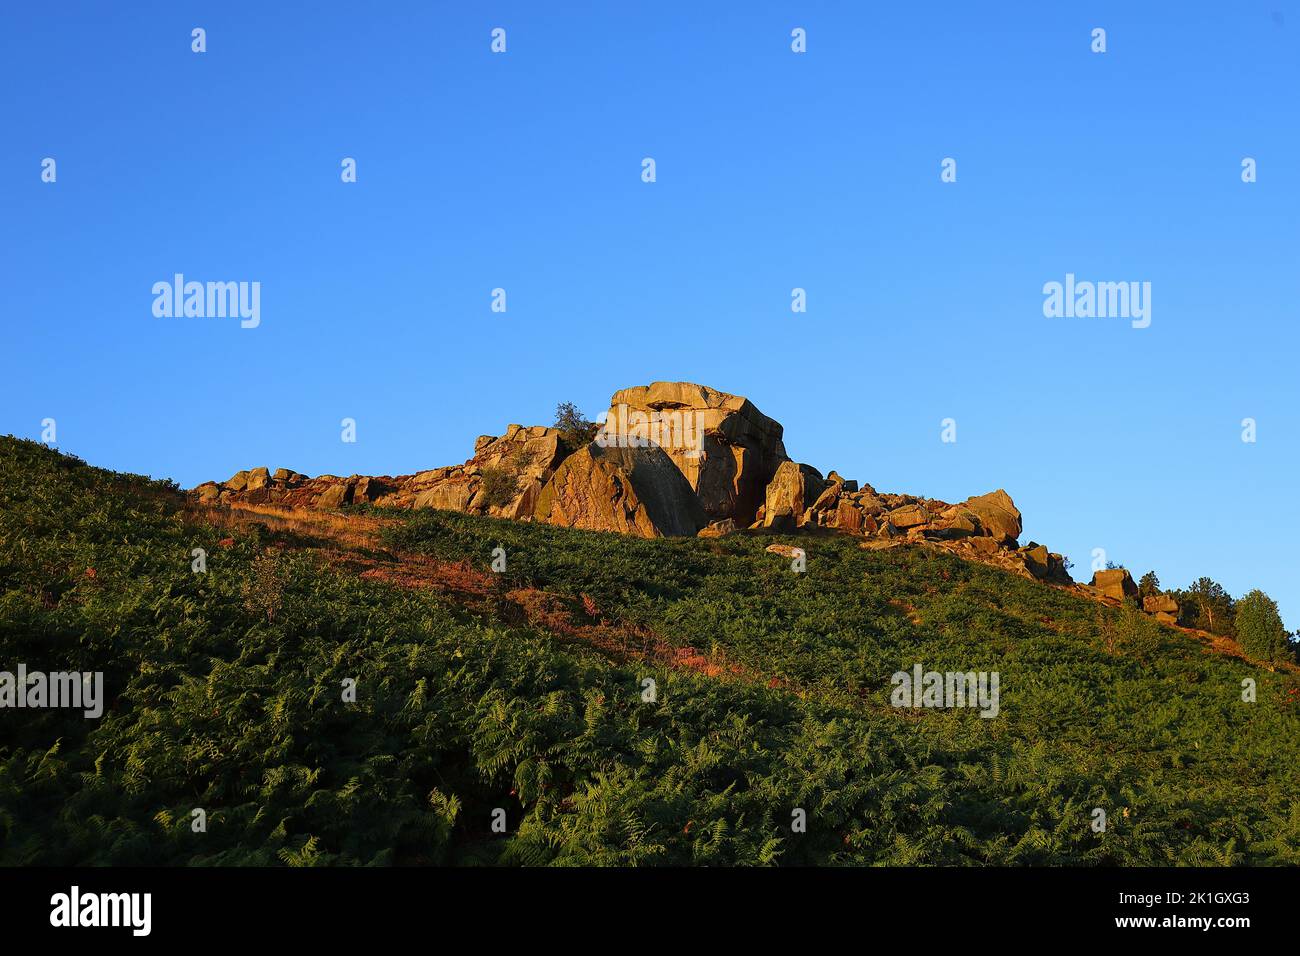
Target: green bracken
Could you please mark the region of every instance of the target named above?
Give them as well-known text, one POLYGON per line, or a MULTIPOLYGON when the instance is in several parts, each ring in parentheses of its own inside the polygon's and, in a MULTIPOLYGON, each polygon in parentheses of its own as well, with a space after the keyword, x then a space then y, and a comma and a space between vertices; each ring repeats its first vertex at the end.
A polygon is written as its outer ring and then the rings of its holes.
POLYGON ((1196 640, 1144 617, 918 547, 871 553, 848 536, 645 540, 432 511, 394 512, 384 547, 489 569, 498 545, 508 557, 497 600, 475 609, 443 593, 365 579, 255 528, 235 533, 190 520, 174 485, 104 472, 30 442, 0 438, 0 669, 103 671, 107 702, 98 721, 71 710, 0 710, 0 864, 359 865, 363 864, 1214 865, 1300 863, 1300 729, 1295 676, 1208 651, 1196 640), (586 607, 587 619, 622 633, 650 635, 718 664, 717 673, 608 654, 575 636, 520 622, 505 597, 515 588, 541 589, 586 607), (1000 716, 986 721, 974 710, 902 710, 889 706, 890 675, 920 662, 926 669, 1000 672, 1000 716), (807 548, 806 574, 763 548, 775 540, 807 548), (206 574, 192 571, 192 549, 206 550, 206 574), (1257 701, 1242 701, 1243 679, 1257 682, 1257 701), (1091 829, 1095 807, 1107 812, 1106 832, 1091 829), (492 832, 495 809, 505 810, 507 832, 492 832), (806 833, 791 830, 797 809, 806 811, 806 833), (643 679, 656 681, 654 701, 642 699, 643 679), (206 831, 194 832, 194 810, 206 812, 206 831))

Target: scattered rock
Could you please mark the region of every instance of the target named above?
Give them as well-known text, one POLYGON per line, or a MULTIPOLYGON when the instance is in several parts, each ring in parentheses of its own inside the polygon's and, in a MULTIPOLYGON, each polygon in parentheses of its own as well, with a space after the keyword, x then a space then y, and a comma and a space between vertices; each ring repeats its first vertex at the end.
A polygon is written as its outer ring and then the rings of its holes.
POLYGON ((764 548, 766 552, 776 554, 788 559, 795 559, 806 556, 806 552, 801 548, 795 546, 779 544, 772 544, 764 548))
POLYGON ((735 521, 730 518, 711 522, 697 533, 698 537, 710 538, 718 537, 735 532, 737 528, 735 521))

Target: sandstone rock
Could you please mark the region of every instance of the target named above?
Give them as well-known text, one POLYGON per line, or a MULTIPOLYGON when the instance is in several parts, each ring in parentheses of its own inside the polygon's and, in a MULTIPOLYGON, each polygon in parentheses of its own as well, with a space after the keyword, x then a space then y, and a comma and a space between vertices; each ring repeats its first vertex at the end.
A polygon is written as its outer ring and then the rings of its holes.
POLYGON ((1150 595, 1143 598, 1143 611, 1152 614, 1164 613, 1171 614, 1176 618, 1180 610, 1180 606, 1178 602, 1173 596, 1166 593, 1150 595))
POLYGON ((594 442, 565 459, 541 493, 534 513, 538 520, 564 526, 629 533, 644 537, 695 535, 708 521, 689 483, 666 452, 659 448, 603 448, 594 442))
POLYGON ((818 471, 810 466, 787 460, 781 463, 766 489, 764 507, 764 527, 789 530, 803 522, 805 510, 811 502, 816 500, 824 489, 824 481, 818 471))
POLYGON ((889 510, 888 517, 889 521, 898 529, 908 529, 927 524, 932 520, 928 511, 922 506, 918 504, 908 504, 889 510))
POLYGON ((358 476, 354 482, 352 499, 354 503, 367 503, 376 501, 385 494, 391 492, 392 488, 381 478, 362 476, 358 476))
POLYGON ((876 530, 876 524, 875 519, 867 515, 851 498, 841 497, 838 501, 831 526, 852 533, 869 533, 876 530))
POLYGON ((337 508, 351 502, 353 486, 345 481, 329 485, 317 498, 315 506, 321 509, 337 508))
POLYGON ((1124 601, 1137 600, 1140 593, 1138 588, 1127 569, 1120 568, 1116 569, 1108 569, 1095 572, 1090 585, 1103 595, 1124 601))
POLYGON ((842 480, 828 480, 827 485, 811 506, 813 510, 818 512, 832 510, 836 507, 843 488, 842 480))
POLYGON ((206 482, 195 489, 198 499, 201 504, 209 505, 217 503, 219 499, 221 488, 214 482, 206 482))
POLYGON ((832 482, 839 482, 843 487, 843 493, 853 493, 859 491, 859 483, 855 480, 847 480, 843 478, 834 469, 826 476, 826 480, 832 482))
POLYGON ((1050 583, 1061 585, 1072 585, 1074 581, 1066 565, 1064 556, 1058 553, 1050 553, 1048 572, 1046 580, 1050 583))
POLYGON ((1001 543, 1014 544, 1022 531, 1022 516, 1009 495, 1002 489, 987 494, 970 498, 964 503, 964 507, 975 515, 983 529, 1001 543))
POLYGON ((860 508, 866 516, 878 517, 887 511, 885 503, 873 493, 864 491, 849 496, 856 506, 860 508))
POLYGON ((697 495, 706 514, 714 520, 732 517, 741 525, 753 521, 766 489, 781 462, 787 460, 780 424, 760 412, 748 399, 692 383, 656 382, 649 385, 619 390, 613 396, 597 442, 608 446, 625 439, 657 443, 675 463, 697 495))
POLYGON ((948 532, 949 537, 965 537, 977 534, 981 528, 977 518, 973 513, 962 510, 941 519, 939 525, 944 531, 948 532))
POLYGON ((413 500, 412 508, 431 508, 463 512, 467 512, 477 486, 469 481, 463 479, 459 480, 448 478, 419 493, 413 500))
POLYGON ((482 435, 476 445, 474 458, 467 462, 462 474, 471 478, 481 479, 492 472, 502 473, 514 482, 515 494, 507 502, 489 501, 485 495, 471 499, 468 509, 501 517, 518 519, 533 513, 543 488, 553 475, 564 455, 560 432, 552 427, 511 424, 500 439, 482 435))
POLYGON ((710 522, 707 526, 699 531, 697 537, 708 538, 719 537, 737 531, 737 526, 733 519, 728 518, 723 520, 710 522))
POLYGON ((1050 558, 1048 550, 1045 546, 1032 542, 1028 545, 1019 549, 1018 553, 1024 557, 1028 570, 1037 578, 1042 580, 1047 578, 1050 568, 1050 558))
POLYGON ((797 559, 801 557, 806 557, 806 553, 801 547, 779 544, 772 544, 765 548, 766 552, 776 554, 788 559, 797 559))
POLYGON ((246 485, 244 490, 249 492, 258 490, 266 487, 270 477, 268 468, 264 467, 258 467, 249 471, 246 485))
POLYGON ((242 492, 247 486, 248 482, 249 472, 245 470, 241 470, 234 475, 224 483, 226 489, 236 492, 242 492))
POLYGON ((895 547, 902 546, 904 543, 901 538, 887 538, 873 537, 860 542, 859 547, 870 550, 883 550, 895 547))

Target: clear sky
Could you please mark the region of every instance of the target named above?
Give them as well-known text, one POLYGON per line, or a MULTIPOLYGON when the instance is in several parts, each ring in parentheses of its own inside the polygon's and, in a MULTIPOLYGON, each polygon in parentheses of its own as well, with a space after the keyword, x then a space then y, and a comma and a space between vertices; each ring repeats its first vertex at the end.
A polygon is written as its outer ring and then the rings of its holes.
POLYGON ((1300 7, 1296 2, 923 4, 803 3, 167 3, 6 4, 0 14, 0 73, 6 93, 0 142, 0 286, 4 293, 0 431, 36 438, 53 417, 59 447, 102 466, 196 483, 260 464, 315 473, 399 474, 467 459, 477 435, 552 419, 556 402, 573 400, 594 417, 615 389, 659 379, 695 381, 747 396, 784 425, 791 456, 878 487, 954 500, 1004 486, 1025 513, 1025 535, 1071 556, 1085 581, 1094 547, 1138 574, 1153 567, 1170 587, 1207 573, 1236 594, 1258 586, 1278 599, 1289 628, 1300 626, 1297 348, 1300 344, 1300 7), (192 280, 261 282, 260 326, 244 330, 236 318, 155 318, 152 286, 179 273, 192 280), (1151 326, 1135 330, 1126 318, 1045 318, 1043 286, 1070 273, 1082 280, 1151 282, 1151 326), (791 312, 792 288, 807 289, 807 313, 791 312), (957 182, 940 182, 941 160, 957 160, 957 182), (357 420, 357 442, 340 441, 342 418, 357 420), (807 53, 791 52, 793 28, 807 30, 807 53), (356 159, 357 183, 341 182, 343 158, 356 159), (941 442, 942 419, 956 419, 957 442, 941 442), (1258 182, 1242 183, 1244 157, 1256 159, 1258 182), (191 52, 193 28, 206 29, 206 53, 191 52), (642 158, 655 159, 657 182, 642 182, 642 158), (1106 53, 1091 52, 1095 27, 1106 29, 1106 53), (496 27, 506 30, 506 53, 489 49, 496 27), (496 287, 506 289, 507 312, 490 310, 496 287), (1241 441, 1246 417, 1257 420, 1257 442, 1241 441), (56 159, 56 182, 41 181, 44 158, 56 159))

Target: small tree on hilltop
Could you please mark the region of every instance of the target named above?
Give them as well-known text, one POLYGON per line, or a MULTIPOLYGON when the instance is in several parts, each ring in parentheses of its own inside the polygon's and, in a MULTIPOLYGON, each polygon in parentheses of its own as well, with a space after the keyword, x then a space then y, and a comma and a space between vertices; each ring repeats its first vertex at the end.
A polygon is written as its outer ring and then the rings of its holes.
POLYGON ((1145 573, 1141 578, 1139 582, 1139 590, 1143 598, 1160 594, 1160 583, 1157 574, 1152 570, 1145 573))
POLYGON ((586 418, 574 403, 564 402, 557 405, 554 427, 561 433, 561 440, 568 452, 572 453, 595 439, 599 426, 586 418))
POLYGON ((1244 653, 1253 660, 1273 664, 1281 662, 1289 656, 1290 650, 1286 632, 1275 601, 1256 588, 1244 596, 1236 604, 1235 620, 1238 639, 1244 653))

